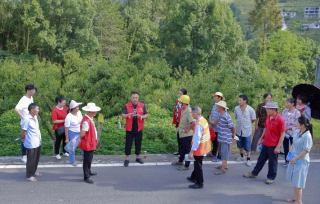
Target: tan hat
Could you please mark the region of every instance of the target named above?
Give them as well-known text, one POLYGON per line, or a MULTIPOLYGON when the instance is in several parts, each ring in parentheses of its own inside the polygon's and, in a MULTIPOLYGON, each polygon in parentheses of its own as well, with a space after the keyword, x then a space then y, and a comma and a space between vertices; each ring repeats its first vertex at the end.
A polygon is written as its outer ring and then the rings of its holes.
POLYGON ((72 99, 69 105, 69 108, 72 109, 76 107, 81 105, 82 103, 81 102, 79 103, 73 100, 72 99))
POLYGON ((226 109, 228 109, 227 105, 225 101, 220 101, 217 103, 215 104, 226 109))
POLYGON ((83 107, 82 110, 90 112, 97 112, 101 110, 102 109, 94 104, 96 103, 88 103, 87 106, 83 107))
POLYGON ((225 99, 222 93, 221 92, 217 92, 214 94, 211 95, 214 96, 218 96, 222 97, 222 100, 226 100, 225 99))

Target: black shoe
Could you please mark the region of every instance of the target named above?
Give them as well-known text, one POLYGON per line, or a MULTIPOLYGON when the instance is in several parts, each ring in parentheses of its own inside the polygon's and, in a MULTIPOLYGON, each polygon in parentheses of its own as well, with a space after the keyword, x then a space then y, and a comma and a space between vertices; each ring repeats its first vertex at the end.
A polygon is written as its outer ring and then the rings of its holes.
POLYGON ((195 184, 191 185, 189 185, 189 188, 194 189, 198 189, 203 188, 203 185, 195 184))
POLYGON ((144 162, 141 158, 137 158, 136 161, 137 162, 141 164, 144 164, 144 162))
POLYGON ((129 163, 129 160, 125 160, 124 163, 124 167, 128 167, 129 163))
POLYGON ((196 183, 196 180, 191 178, 192 177, 187 177, 187 180, 193 183, 196 183))
POLYGON ((97 173, 95 172, 90 172, 90 175, 93 176, 97 175, 97 173))
POLYGON ((87 183, 92 184, 94 183, 93 180, 92 180, 88 178, 88 179, 83 180, 87 183))

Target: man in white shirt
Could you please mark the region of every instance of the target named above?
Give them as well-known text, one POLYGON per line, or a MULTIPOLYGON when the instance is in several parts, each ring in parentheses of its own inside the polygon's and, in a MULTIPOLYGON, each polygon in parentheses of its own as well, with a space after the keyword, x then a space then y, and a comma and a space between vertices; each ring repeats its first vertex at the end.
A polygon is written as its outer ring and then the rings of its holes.
MULTIPOLYGON (((21 98, 15 108, 15 111, 21 119, 20 125, 22 125, 24 118, 29 114, 28 107, 32 102, 33 104, 33 96, 35 93, 36 92, 35 87, 33 84, 27 84, 25 87, 26 94, 21 98)), ((25 163, 27 162, 26 149, 24 146, 24 139, 21 139, 21 146, 22 156, 21 161, 25 163)))

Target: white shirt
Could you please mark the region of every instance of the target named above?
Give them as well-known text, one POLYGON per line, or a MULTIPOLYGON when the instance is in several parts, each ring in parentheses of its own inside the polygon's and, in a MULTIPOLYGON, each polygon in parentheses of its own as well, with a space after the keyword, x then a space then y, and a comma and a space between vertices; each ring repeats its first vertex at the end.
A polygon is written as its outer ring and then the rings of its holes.
MULTIPOLYGON (((89 128, 89 125, 87 121, 84 121, 82 125, 82 130, 86 132, 88 132, 89 128)), ((97 134, 96 128, 95 125, 94 125, 95 135, 96 135, 96 139, 98 139, 97 134)), ((86 114, 85 116, 87 116, 93 123, 94 124, 94 123, 93 118, 92 118, 86 114)))
MULTIPOLYGON (((16 109, 20 110, 20 111, 24 118, 29 114, 28 107, 32 102, 33 104, 33 97, 29 98, 27 96, 23 96, 19 101, 15 108, 16 109)), ((23 123, 23 119, 21 119, 21 124, 23 123)))
POLYGON ((71 113, 68 114, 65 120, 64 126, 69 128, 70 131, 75 132, 80 132, 80 124, 82 120, 82 115, 80 111, 78 111, 76 116, 71 113))
POLYGON ((36 115, 34 118, 29 114, 25 116, 24 120, 22 120, 21 130, 26 130, 25 140, 24 144, 25 148, 32 149, 41 146, 41 135, 39 127, 39 125, 36 115))

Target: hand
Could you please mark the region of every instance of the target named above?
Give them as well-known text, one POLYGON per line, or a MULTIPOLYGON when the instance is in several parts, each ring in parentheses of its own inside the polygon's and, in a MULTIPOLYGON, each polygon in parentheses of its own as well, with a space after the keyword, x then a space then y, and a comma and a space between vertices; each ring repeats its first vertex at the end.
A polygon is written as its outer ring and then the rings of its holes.
POLYGON ((258 146, 262 144, 262 142, 261 137, 258 141, 258 146))
POLYGON ((131 118, 131 115, 133 115, 133 113, 130 113, 126 115, 127 118, 131 118))
POLYGON ((188 158, 189 160, 193 160, 193 152, 192 151, 188 154, 188 158))
POLYGON ((258 129, 258 125, 255 126, 255 131, 259 130, 258 129))
POLYGON ((66 138, 65 143, 68 143, 69 141, 69 139, 67 139, 66 138))
POLYGON ((183 132, 185 132, 185 133, 189 131, 189 128, 185 128, 184 130, 183 128, 183 132))
POLYGON ((290 160, 290 164, 291 163, 295 164, 296 163, 296 159, 294 158, 290 160))
POLYGON ((233 140, 235 138, 235 134, 233 134, 232 137, 233 140))
POLYGON ((275 155, 276 154, 279 154, 280 152, 280 147, 276 147, 274 150, 275 155))

